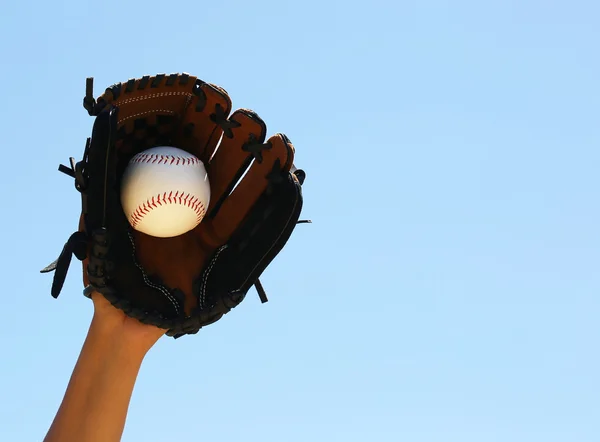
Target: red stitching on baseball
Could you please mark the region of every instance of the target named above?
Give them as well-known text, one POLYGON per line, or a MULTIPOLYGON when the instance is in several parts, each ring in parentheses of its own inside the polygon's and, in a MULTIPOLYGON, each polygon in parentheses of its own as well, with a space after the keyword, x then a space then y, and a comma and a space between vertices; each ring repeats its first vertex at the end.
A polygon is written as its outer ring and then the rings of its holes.
POLYGON ((133 163, 140 163, 163 164, 171 164, 175 163, 175 165, 194 165, 202 163, 198 158, 194 157, 183 157, 171 155, 158 154, 154 154, 140 153, 134 157, 131 161, 133 163))
POLYGON ((196 214, 199 223, 206 213, 206 209, 202 201, 197 197, 193 197, 188 193, 177 191, 173 194, 173 191, 168 192, 154 196, 138 206, 130 216, 130 220, 134 229, 152 209, 165 204, 182 204, 192 209, 196 214))

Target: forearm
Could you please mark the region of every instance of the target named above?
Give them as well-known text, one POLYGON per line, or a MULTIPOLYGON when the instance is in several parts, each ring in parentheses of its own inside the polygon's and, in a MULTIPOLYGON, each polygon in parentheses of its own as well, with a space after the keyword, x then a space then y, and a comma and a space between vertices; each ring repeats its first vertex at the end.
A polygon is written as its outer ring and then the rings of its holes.
POLYGON ((97 441, 108 442, 116 442, 120 440, 124 427, 128 408, 138 372, 147 349, 132 345, 118 328, 106 328, 94 317, 59 410, 51 427, 44 441, 49 442, 93 442, 97 441))

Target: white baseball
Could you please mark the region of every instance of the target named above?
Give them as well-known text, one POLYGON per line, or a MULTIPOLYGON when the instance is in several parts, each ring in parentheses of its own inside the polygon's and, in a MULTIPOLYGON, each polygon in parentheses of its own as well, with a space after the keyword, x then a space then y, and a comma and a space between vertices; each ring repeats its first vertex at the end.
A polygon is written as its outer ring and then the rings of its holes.
POLYGON ((123 209, 132 227, 136 230, 152 236, 165 238, 181 235, 195 228, 203 220, 210 201, 210 184, 204 164, 196 156, 177 148, 165 146, 151 148, 136 155, 131 159, 123 175, 121 187, 121 201, 123 209))

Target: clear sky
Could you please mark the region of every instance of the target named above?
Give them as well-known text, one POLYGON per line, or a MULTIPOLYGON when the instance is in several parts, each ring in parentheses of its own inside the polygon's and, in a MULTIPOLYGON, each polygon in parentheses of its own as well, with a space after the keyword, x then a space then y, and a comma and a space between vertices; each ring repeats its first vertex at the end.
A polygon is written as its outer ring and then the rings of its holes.
POLYGON ((1 261, 3 292, 0 343, 0 441, 41 441, 59 405, 91 319, 92 304, 82 296, 80 264, 75 260, 60 299, 49 296, 51 277, 38 271, 54 259, 77 224, 79 197, 70 178, 56 170, 71 155, 79 159, 93 122, 81 105, 87 76, 95 76, 97 94, 110 84, 146 74, 188 72, 227 89, 235 106, 255 109, 267 123, 270 133, 285 132, 297 147, 297 164, 307 171, 304 218, 313 219, 313 225, 301 225, 262 278, 271 302, 262 306, 253 290, 236 310, 195 336, 161 340, 146 358, 134 393, 123 441, 302 442, 598 442, 600 438, 600 269, 599 193, 600 3, 592 1, 311 1, 144 2, 138 1, 3 1, 0 14, 1 87, 0 125, 3 251, 1 261))

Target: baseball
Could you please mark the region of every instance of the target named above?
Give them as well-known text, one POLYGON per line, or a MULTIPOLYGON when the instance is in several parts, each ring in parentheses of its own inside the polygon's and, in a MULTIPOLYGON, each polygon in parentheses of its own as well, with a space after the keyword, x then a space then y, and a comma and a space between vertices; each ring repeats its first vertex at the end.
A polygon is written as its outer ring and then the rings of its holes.
POLYGON ((134 229, 151 236, 165 238, 181 235, 195 228, 203 220, 210 201, 210 184, 204 164, 196 156, 177 148, 165 146, 151 148, 136 155, 131 159, 123 175, 120 196, 123 209, 129 222, 134 229))

